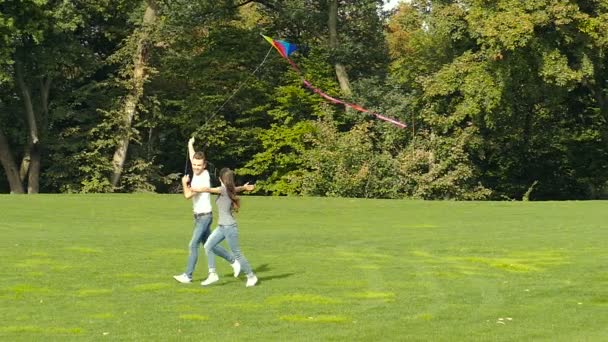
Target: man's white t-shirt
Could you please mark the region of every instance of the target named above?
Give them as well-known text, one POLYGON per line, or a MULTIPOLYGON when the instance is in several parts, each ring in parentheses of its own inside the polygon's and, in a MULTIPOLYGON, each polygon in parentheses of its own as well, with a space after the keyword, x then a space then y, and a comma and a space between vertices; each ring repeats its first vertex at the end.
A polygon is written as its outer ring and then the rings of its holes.
MULTIPOLYGON (((193 202, 193 212, 196 214, 204 213, 208 213, 212 211, 212 208, 210 198, 210 193, 206 192, 202 193, 195 193, 192 198, 193 202)), ((203 170, 203 172, 199 175, 194 174, 191 183, 191 187, 211 187, 209 174, 207 170, 203 170)))

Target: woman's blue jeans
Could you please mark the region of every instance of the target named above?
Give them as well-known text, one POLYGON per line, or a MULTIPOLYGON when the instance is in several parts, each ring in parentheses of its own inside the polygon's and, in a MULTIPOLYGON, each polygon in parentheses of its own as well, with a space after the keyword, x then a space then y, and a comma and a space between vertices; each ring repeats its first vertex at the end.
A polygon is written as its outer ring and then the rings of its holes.
MULTIPOLYGON (((189 246, 189 255, 187 265, 186 274, 191 278, 196 266, 199 254, 199 245, 204 245, 211 233, 210 229, 212 222, 213 216, 210 214, 195 218, 195 221, 193 233, 189 246)), ((232 264, 236 258, 233 255, 221 246, 217 246, 216 254, 225 259, 232 264)))
POLYGON ((209 269, 215 269, 215 254, 221 256, 226 250, 219 245, 225 238, 234 256, 239 262, 241 266, 241 270, 247 275, 253 274, 251 267, 247 260, 241 251, 238 239, 238 232, 237 223, 230 225, 219 225, 211 234, 204 246, 207 256, 209 269))

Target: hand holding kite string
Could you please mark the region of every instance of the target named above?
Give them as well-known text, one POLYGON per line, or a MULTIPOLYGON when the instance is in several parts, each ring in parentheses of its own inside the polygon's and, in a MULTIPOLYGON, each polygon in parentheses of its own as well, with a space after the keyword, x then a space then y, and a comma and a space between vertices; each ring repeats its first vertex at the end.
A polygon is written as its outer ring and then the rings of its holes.
MULTIPOLYGON (((406 124, 396 120, 366 109, 358 105, 345 102, 341 100, 330 96, 315 87, 302 76, 302 80, 305 86, 327 100, 335 104, 341 104, 354 109, 358 111, 370 114, 377 118, 393 124, 401 128, 407 128, 406 124)), ((301 71, 293 61, 289 57, 297 48, 294 44, 281 40, 275 40, 267 36, 262 35, 266 41, 267 41, 278 51, 280 55, 288 61, 295 71, 302 75, 301 71)))

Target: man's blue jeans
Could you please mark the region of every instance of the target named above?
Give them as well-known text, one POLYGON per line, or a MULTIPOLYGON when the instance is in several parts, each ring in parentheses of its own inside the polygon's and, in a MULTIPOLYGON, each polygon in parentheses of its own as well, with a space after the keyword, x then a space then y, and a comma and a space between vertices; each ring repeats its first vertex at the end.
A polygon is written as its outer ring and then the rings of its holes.
MULTIPOLYGON (((197 263, 199 252, 199 245, 204 245, 211 233, 210 227, 211 227, 213 216, 210 214, 195 218, 194 228, 192 238, 189 244, 189 254, 186 273, 191 279, 197 263)), ((232 264, 236 258, 233 255, 221 246, 217 246, 218 248, 216 254, 225 259, 232 264)), ((215 263, 215 258, 213 262, 215 263)))

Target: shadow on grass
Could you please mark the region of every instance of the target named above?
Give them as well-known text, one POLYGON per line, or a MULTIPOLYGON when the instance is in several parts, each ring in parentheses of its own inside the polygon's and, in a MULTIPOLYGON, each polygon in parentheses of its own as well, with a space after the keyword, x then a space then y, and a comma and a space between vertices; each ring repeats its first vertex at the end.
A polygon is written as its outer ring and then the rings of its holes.
POLYGON ((272 270, 271 269, 268 264, 263 264, 257 267, 256 266, 255 272, 258 273, 262 273, 268 271, 272 270))
POLYGON ((265 273, 271 270, 271 268, 267 265, 269 264, 263 264, 259 266, 258 266, 255 271, 258 275, 258 279, 260 282, 272 280, 276 279, 280 279, 287 278, 295 274, 296 273, 286 273, 273 275, 263 276, 259 276, 259 274, 265 273))
MULTIPOLYGON (((276 279, 281 279, 289 277, 295 274, 296 273, 287 273, 272 275, 264 276, 260 276, 260 274, 267 273, 267 272, 272 270, 269 266, 268 264, 263 264, 259 266, 258 266, 253 270, 256 274, 258 277, 259 285, 262 281, 266 281, 276 279)), ((226 273, 222 275, 225 277, 231 277, 233 273, 226 273)), ((223 286, 224 284, 223 282, 219 282, 214 284, 214 286, 223 286)))

